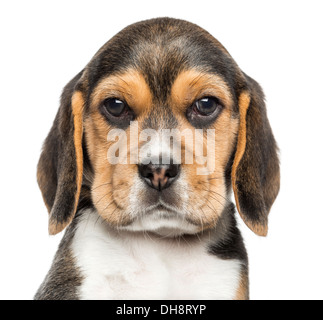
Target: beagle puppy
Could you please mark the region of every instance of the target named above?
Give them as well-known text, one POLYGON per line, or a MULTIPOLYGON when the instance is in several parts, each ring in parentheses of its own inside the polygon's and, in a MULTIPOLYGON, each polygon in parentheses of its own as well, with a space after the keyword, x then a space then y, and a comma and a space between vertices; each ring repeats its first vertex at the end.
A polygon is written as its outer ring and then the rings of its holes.
POLYGON ((230 201, 233 192, 237 211, 247 226, 257 235, 267 236, 268 214, 279 190, 280 177, 276 143, 267 118, 263 92, 257 82, 241 71, 226 49, 205 30, 189 22, 168 18, 159 18, 137 23, 127 27, 106 43, 95 55, 86 67, 69 82, 63 90, 60 107, 52 128, 44 144, 38 167, 37 179, 49 214, 49 234, 54 235, 66 229, 50 270, 35 296, 37 300, 50 299, 131 299, 249 299, 248 259, 241 234, 237 227, 234 204, 230 201), (167 145, 165 135, 173 130, 186 139, 178 140, 174 134, 167 145), (171 149, 176 144, 178 153, 171 149))

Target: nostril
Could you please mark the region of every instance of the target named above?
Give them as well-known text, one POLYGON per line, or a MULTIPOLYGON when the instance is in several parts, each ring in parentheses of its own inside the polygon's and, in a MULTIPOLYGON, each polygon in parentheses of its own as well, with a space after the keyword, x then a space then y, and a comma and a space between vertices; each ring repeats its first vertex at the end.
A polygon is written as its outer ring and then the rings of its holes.
POLYGON ((144 178, 153 179, 154 175, 152 171, 146 170, 145 170, 143 174, 143 176, 144 178))
POLYGON ((139 172, 141 176, 145 178, 152 179, 154 175, 153 174, 153 170, 151 165, 139 165, 139 172))
POLYGON ((177 176, 179 172, 179 165, 170 165, 166 171, 165 176, 169 178, 173 178, 177 176))
POLYGON ((178 165, 163 165, 161 166, 157 165, 149 164, 147 165, 139 165, 138 170, 140 175, 145 181, 149 186, 160 191, 169 187, 175 180, 178 175, 180 166, 178 165))

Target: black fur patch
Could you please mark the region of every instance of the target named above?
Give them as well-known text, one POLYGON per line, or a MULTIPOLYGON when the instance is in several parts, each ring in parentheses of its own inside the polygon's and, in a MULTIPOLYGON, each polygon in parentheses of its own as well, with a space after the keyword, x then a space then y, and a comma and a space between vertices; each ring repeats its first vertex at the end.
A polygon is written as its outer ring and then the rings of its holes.
POLYGON ((70 248, 74 235, 77 222, 80 217, 79 213, 74 219, 72 223, 68 228, 60 244, 54 259, 50 270, 34 297, 35 300, 79 300, 78 293, 78 287, 81 286, 83 279, 80 272, 76 266, 74 258, 70 248))
POLYGON ((235 217, 235 206, 231 203, 224 209, 218 222, 216 228, 215 233, 217 237, 216 241, 210 245, 209 249, 212 254, 214 254, 220 258, 225 260, 232 259, 236 259, 242 261, 246 265, 248 265, 248 261, 247 254, 240 231, 239 231, 235 217))

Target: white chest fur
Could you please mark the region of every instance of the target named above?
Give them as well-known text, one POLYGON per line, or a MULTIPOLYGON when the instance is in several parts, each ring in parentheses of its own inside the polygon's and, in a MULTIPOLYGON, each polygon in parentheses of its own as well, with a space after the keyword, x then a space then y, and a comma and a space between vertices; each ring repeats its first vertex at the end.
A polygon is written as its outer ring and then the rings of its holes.
POLYGON ((86 212, 82 217, 75 235, 72 246, 77 265, 80 269, 84 278, 79 294, 81 299, 148 299, 152 300, 177 299, 181 300, 188 299, 233 299, 239 285, 241 265, 238 260, 222 260, 213 255, 207 253, 207 237, 185 240, 159 238, 152 235, 111 230, 94 212, 86 212))

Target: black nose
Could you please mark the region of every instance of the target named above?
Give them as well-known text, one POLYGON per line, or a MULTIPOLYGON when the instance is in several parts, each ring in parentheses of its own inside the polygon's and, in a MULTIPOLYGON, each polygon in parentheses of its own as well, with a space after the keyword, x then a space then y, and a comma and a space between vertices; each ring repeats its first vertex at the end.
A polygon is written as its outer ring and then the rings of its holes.
POLYGON ((180 166, 175 164, 165 165, 155 165, 151 163, 147 165, 139 165, 139 173, 142 178, 146 181, 149 186, 160 191, 161 191, 169 187, 176 179, 179 173, 180 166))

